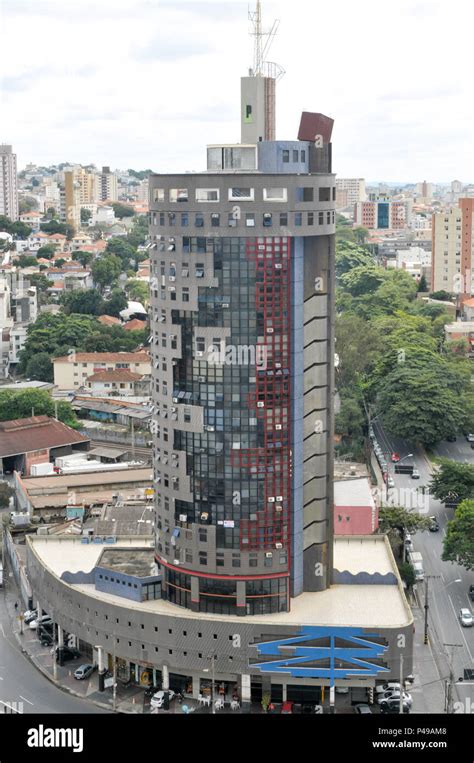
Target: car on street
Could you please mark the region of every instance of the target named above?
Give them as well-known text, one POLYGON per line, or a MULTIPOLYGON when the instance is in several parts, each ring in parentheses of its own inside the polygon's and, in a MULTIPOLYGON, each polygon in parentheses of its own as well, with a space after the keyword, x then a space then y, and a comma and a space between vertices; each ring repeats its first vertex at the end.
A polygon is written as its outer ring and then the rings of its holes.
POLYGON ((469 588, 469 598, 472 600, 470 601, 474 601, 474 585, 470 585, 469 588))
POLYGON ((94 669, 94 665, 90 664, 83 664, 77 668, 74 673, 74 678, 78 680, 83 680, 88 678, 93 673, 94 669))
POLYGON ((29 622, 29 628, 33 630, 37 629, 39 627, 44 625, 48 625, 53 623, 52 618, 48 615, 44 615, 39 619, 33 619, 33 620, 29 622))
POLYGON ((466 433, 466 438, 467 442, 472 443, 474 443, 474 433, 468 433, 467 435, 466 433))
POLYGON ((430 532, 438 532, 440 528, 440 526, 438 520, 435 516, 430 516, 429 518, 430 522, 429 529, 430 532))
POLYGON ((462 627, 472 627, 474 624, 474 620, 473 616, 471 612, 468 608, 462 608, 459 613, 459 617, 462 627))
POLYGON ((382 694, 388 691, 389 690, 399 690, 400 688, 400 683, 396 682, 387 682, 375 687, 375 692, 377 695, 382 694))
MULTIPOLYGON (((390 690, 382 694, 377 696, 377 703, 382 706, 392 700, 400 701, 400 689, 396 690, 390 690)), ((413 701, 412 696, 408 693, 403 691, 403 702, 411 707, 413 701)))
POLYGON ((420 479, 420 473, 418 469, 414 467, 412 472, 411 477, 413 479, 420 479))
POLYGON ((372 714, 372 711, 369 705, 361 703, 362 704, 357 704, 354 709, 357 714, 372 714))
POLYGON ((413 546, 413 541, 411 536, 407 531, 405 534, 405 548, 406 552, 413 551, 414 547, 413 546))
POLYGON ((450 434, 452 435, 447 436, 446 438, 447 442, 455 442, 457 439, 456 435, 450 434))
POLYGON ((39 639, 42 646, 52 646, 53 644, 53 637, 50 633, 43 631, 39 633, 39 639))
POLYGON ((25 624, 29 624, 32 621, 36 619, 38 615, 37 610, 27 610, 24 614, 24 620, 25 624))
POLYGON ((171 701, 175 696, 175 692, 172 690, 161 690, 154 694, 151 699, 150 704, 152 708, 159 709, 163 707, 165 700, 165 695, 168 695, 168 699, 171 701))
POLYGON ((56 658, 58 662, 65 662, 73 660, 78 659, 81 655, 78 649, 71 647, 64 647, 66 646, 61 647, 57 646, 56 649, 56 658))
POLYGON ((399 454, 400 453, 394 452, 391 454, 391 458, 392 462, 396 463, 400 461, 401 459, 401 458, 399 454))
MULTIPOLYGON (((399 700, 391 700, 384 704, 380 706, 380 712, 383 714, 398 714, 400 709, 399 700)), ((402 708, 404 714, 410 714, 410 706, 404 702, 402 708)))

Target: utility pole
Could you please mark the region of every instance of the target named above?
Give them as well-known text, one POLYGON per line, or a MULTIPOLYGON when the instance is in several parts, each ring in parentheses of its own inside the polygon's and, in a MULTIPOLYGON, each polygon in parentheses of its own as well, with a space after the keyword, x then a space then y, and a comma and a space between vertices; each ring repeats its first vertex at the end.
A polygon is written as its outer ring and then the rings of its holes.
POLYGON ((425 612, 424 623, 424 637, 423 641, 426 646, 428 643, 428 613, 429 609, 428 596, 428 576, 425 576, 425 601, 424 608, 425 612))
POLYGON ((113 665, 113 711, 116 712, 116 697, 117 681, 116 658, 116 636, 114 632, 114 642, 113 665))
POLYGON ((55 683, 57 680, 57 657, 59 657, 59 651, 56 655, 56 624, 54 615, 54 611, 52 614, 53 642, 53 676, 55 683))
POLYGON ((131 429, 132 449, 132 460, 135 460, 135 433, 134 424, 134 420, 132 417, 131 422, 131 429))
POLYGON ((58 422, 58 401, 56 400, 54 400, 55 418, 58 422))
POLYGON ((403 666, 403 652, 400 655, 400 679, 399 677, 400 685, 400 693, 399 710, 399 714, 403 714, 404 693, 404 689, 403 666))
POLYGON ((454 671, 453 663, 454 651, 455 648, 463 648, 463 645, 459 644, 444 643, 443 645, 450 648, 449 671, 449 677, 448 681, 446 685, 445 708, 447 714, 452 714, 453 700, 454 671))

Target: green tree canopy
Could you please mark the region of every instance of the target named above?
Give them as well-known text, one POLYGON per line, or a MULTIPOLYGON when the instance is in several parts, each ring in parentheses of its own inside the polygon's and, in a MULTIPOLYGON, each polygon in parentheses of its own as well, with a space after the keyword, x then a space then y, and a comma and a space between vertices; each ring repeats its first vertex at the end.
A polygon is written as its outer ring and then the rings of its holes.
POLYGON ((117 218, 122 219, 125 217, 133 217, 135 213, 132 207, 128 205, 119 203, 119 202, 112 203, 112 207, 117 218))
MULTIPOLYGON (((0 421, 6 421, 30 417, 33 410, 35 416, 40 415, 45 415, 53 417, 55 413, 55 408, 53 400, 47 391, 31 389, 32 390, 8 390, 0 391, 0 421)), ((75 414, 70 404, 62 400, 58 405, 58 419, 69 425, 77 425, 77 420, 75 414)))
POLYGON ((94 282, 99 288, 102 291, 108 286, 115 284, 122 270, 122 265, 121 261, 116 255, 108 254, 94 261, 92 265, 92 274, 94 282))
POLYGON ((119 288, 114 288, 111 293, 109 298, 103 302, 103 313, 116 317, 120 317, 120 312, 128 307, 128 302, 127 298, 123 290, 119 288))
POLYGON ((51 259, 53 255, 54 255, 56 250, 55 246, 51 244, 48 244, 41 247, 37 250, 37 257, 42 258, 51 259))
POLYGON ((80 263, 84 269, 90 264, 93 259, 93 253, 79 250, 72 253, 72 260, 80 262, 80 263))
POLYGON ((443 561, 450 561, 463 566, 468 570, 474 570, 474 500, 464 500, 457 507, 454 515, 454 519, 449 522, 448 521, 442 556, 443 561))
POLYGON ((440 459, 440 466, 438 470, 434 475, 430 483, 430 489, 435 498, 443 501, 448 497, 453 496, 457 497, 462 501, 466 499, 474 499, 474 465, 462 463, 446 459, 440 459))
POLYGON ((132 279, 127 281, 124 288, 130 300, 139 302, 146 306, 149 299, 149 285, 141 280, 132 279))
POLYGON ((71 291, 67 291, 62 294, 60 299, 64 312, 68 315, 73 314, 100 315, 104 312, 103 307, 103 300, 100 293, 95 289, 78 289, 71 291))
POLYGON ((29 358, 26 362, 25 374, 28 379, 49 382, 54 382, 54 374, 52 361, 50 355, 45 352, 40 352, 29 358))

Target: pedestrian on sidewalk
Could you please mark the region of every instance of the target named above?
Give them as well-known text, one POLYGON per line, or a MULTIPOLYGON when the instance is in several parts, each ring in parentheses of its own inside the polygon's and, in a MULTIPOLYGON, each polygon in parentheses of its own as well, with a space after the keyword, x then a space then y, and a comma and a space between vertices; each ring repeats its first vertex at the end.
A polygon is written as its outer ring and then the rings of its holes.
POLYGON ((15 601, 15 605, 14 606, 16 611, 18 608, 18 603, 19 602, 15 601))

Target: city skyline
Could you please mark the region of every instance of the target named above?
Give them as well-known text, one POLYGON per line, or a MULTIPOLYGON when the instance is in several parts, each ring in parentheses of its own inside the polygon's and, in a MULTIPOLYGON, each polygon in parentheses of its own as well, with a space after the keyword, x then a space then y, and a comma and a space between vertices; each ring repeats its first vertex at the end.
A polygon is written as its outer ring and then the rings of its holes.
MULTIPOLYGON (((224 139, 231 143, 237 140, 238 106, 233 102, 231 85, 252 63, 252 45, 246 2, 156 2, 137 0, 133 4, 104 0, 97 9, 87 0, 80 4, 72 0, 65 10, 57 0, 3 0, 3 19, 6 29, 4 73, 1 89, 5 116, 1 140, 15 145, 20 169, 31 161, 46 165, 68 160, 84 164, 106 162, 114 167, 150 167, 156 172, 202 170, 205 166, 204 142, 224 139), (16 40, 23 40, 21 62, 15 54, 16 40), (209 86, 214 94, 212 104, 201 97, 209 86), (71 50, 70 34, 85 44, 71 50)), ((400 178, 429 179, 438 184, 473 177, 471 122, 472 106, 467 83, 453 81, 450 71, 437 68, 435 83, 423 58, 443 46, 444 61, 456 56, 458 70, 468 63, 468 25, 456 30, 456 38, 449 34, 440 2, 422 3, 401 2, 388 30, 376 18, 377 6, 370 0, 363 0, 356 8, 341 0, 322 10, 305 0, 298 0, 289 7, 283 2, 267 0, 263 7, 265 29, 278 17, 282 25, 269 56, 287 70, 279 85, 279 104, 277 137, 296 137, 297 125, 291 115, 317 100, 322 111, 335 115, 339 177, 379 177, 395 183, 400 178), (419 33, 420 23, 430 46, 423 52, 419 33), (319 33, 320 25, 336 34, 337 47, 333 49, 333 36, 319 33), (449 148, 440 153, 440 144, 449 148)))

